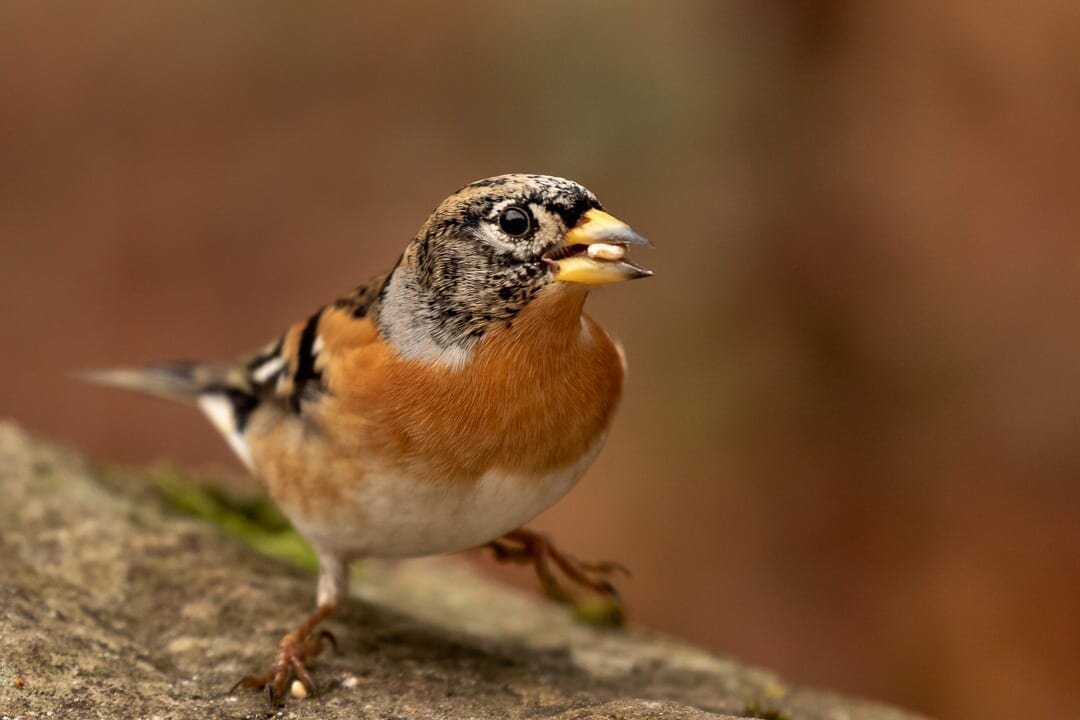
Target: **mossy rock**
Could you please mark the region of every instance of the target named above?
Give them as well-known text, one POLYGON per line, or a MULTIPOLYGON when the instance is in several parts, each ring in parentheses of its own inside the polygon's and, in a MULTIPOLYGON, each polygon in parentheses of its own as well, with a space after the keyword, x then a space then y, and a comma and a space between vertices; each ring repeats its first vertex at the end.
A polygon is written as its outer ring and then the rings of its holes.
MULTIPOLYGON (((104 473, 78 456, 33 439, 11 423, 0 423, 0 674, 0 716, 95 718, 254 718, 268 715, 264 699, 256 693, 227 694, 235 680, 268 664, 277 638, 309 610, 314 589, 310 555, 265 504, 252 504, 205 489, 194 489, 175 471, 104 473)), ((775 675, 632 626, 616 630, 584 626, 569 610, 482 579, 461 562, 443 558, 392 565, 365 563, 351 602, 326 625, 338 638, 341 653, 320 655, 312 667, 321 692, 319 699, 291 700, 276 716, 294 718, 656 718, 771 717, 789 720, 909 720, 915 715, 874 703, 792 687, 775 675)), ((603 608, 584 609, 604 618, 603 608)))

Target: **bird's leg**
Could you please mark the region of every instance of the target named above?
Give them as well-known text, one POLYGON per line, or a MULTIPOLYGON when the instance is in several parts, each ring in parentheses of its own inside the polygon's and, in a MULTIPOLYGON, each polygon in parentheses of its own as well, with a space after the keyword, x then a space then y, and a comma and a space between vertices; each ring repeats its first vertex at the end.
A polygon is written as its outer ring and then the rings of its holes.
POLYGON ((609 561, 593 562, 583 562, 557 549, 547 536, 521 527, 488 544, 498 561, 522 564, 532 563, 545 594, 561 602, 574 602, 574 597, 559 581, 553 569, 557 568, 569 581, 602 595, 617 599, 618 593, 606 576, 619 572, 629 575, 627 569, 619 563, 609 561))
POLYGON ((321 651, 323 639, 329 640, 336 647, 336 641, 328 631, 315 634, 314 630, 319 623, 331 615, 335 608, 335 605, 320 605, 297 627, 282 638, 278 645, 277 654, 269 670, 263 674, 246 676, 236 683, 229 692, 235 691, 240 686, 264 691, 271 705, 284 696, 288 682, 294 675, 312 696, 317 695, 317 689, 307 669, 308 662, 321 651))
POLYGON ((264 692, 271 707, 279 700, 283 699, 290 679, 294 677, 300 682, 311 696, 317 696, 317 688, 307 668, 308 664, 322 649, 324 639, 337 650, 336 638, 328 631, 315 632, 318 625, 332 614, 345 598, 347 591, 347 567, 342 559, 332 556, 320 554, 320 571, 317 607, 302 623, 283 637, 279 643, 275 660, 266 673, 245 676, 231 688, 230 694, 240 687, 256 689, 264 692))

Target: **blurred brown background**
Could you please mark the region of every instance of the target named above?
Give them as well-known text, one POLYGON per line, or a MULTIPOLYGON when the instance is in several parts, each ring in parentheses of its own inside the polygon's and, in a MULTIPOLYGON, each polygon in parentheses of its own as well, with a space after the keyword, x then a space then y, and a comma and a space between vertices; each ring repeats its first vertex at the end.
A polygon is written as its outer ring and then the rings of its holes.
POLYGON ((388 267, 436 202, 469 180, 509 171, 545 172, 579 179, 658 245, 644 260, 657 277, 596 294, 590 311, 625 342, 633 366, 628 393, 608 448, 577 491, 537 522, 580 556, 619 558, 636 571, 624 590, 638 620, 808 682, 869 695, 946 717, 1075 717, 1080 708, 1080 83, 1080 6, 1074 0, 858 2, 480 2, 378 4, 155 0, 143 3, 4 2, 0 7, 0 299, 5 329, 0 368, 0 412, 109 461, 140 463, 166 458, 243 475, 211 428, 191 410, 81 386, 64 377, 72 369, 190 357, 227 358, 261 344, 338 292, 388 267))

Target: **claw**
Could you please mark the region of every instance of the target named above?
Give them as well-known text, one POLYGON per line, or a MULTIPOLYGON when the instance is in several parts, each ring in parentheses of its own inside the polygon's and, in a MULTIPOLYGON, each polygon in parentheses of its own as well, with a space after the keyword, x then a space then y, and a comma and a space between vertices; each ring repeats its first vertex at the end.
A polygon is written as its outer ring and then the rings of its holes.
POLYGON ((621 563, 614 561, 604 561, 600 561, 580 564, 583 569, 590 572, 605 574, 610 574, 616 572, 621 574, 628 578, 633 576, 627 567, 621 563))
POLYGON ((320 630, 319 636, 320 641, 325 640, 329 641, 333 649, 335 654, 340 654, 339 646, 335 636, 328 630, 320 630))
POLYGON ((582 562, 556 549, 547 536, 524 529, 519 529, 489 543, 496 560, 501 562, 532 563, 545 595, 561 602, 573 602, 574 598, 557 579, 552 568, 552 563, 568 581, 618 602, 619 595, 613 584, 606 578, 601 576, 619 573, 629 577, 630 571, 620 563, 612 561, 582 562))
POLYGON ((321 651, 323 641, 328 640, 337 653, 338 649, 336 639, 329 631, 323 630, 313 635, 314 628, 334 610, 333 605, 323 605, 318 608, 297 628, 283 637, 278 646, 277 656, 269 671, 262 675, 248 675, 240 680, 230 688, 229 693, 233 693, 240 687, 259 689, 265 694, 270 710, 274 709, 278 700, 284 700, 287 686, 291 677, 296 677, 312 697, 318 696, 317 688, 306 666, 307 662, 321 651))
POLYGON ((234 694, 237 689, 241 687, 252 688, 262 688, 267 684, 269 675, 257 676, 253 675, 249 675, 242 678, 238 681, 229 689, 228 694, 234 694))

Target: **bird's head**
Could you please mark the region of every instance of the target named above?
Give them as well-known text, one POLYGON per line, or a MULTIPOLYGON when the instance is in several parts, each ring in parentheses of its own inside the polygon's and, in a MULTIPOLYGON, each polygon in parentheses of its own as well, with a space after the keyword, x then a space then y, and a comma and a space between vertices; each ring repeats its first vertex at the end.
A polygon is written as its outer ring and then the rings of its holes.
POLYGON ((441 202, 409 245, 391 279, 387 291, 397 296, 392 307, 409 308, 413 318, 424 318, 410 331, 393 317, 383 318, 384 328, 399 347, 403 338, 407 345, 424 345, 413 341, 426 334, 438 348, 459 348, 484 335, 491 325, 510 321, 541 293, 583 291, 590 286, 646 277, 653 273, 627 260, 628 246, 651 244, 624 223, 605 212, 594 194, 576 182, 552 176, 509 174, 473 182, 441 202))
POLYGON ((435 210, 413 243, 417 250, 426 250, 423 263, 432 274, 460 271, 469 273, 469 280, 481 279, 493 289, 521 291, 555 281, 593 285, 644 277, 652 273, 624 259, 628 245, 650 245, 648 241, 625 224, 606 213, 593 193, 576 182, 552 176, 514 174, 494 177, 472 183, 449 197, 435 210))

